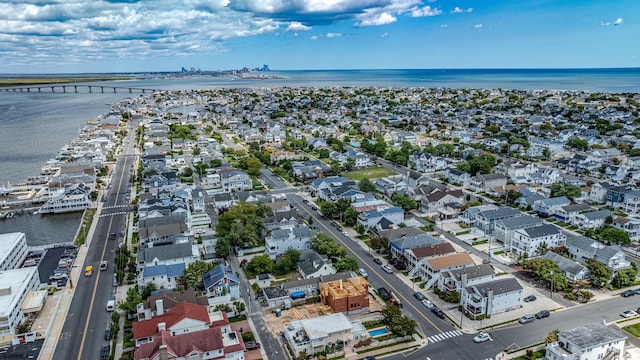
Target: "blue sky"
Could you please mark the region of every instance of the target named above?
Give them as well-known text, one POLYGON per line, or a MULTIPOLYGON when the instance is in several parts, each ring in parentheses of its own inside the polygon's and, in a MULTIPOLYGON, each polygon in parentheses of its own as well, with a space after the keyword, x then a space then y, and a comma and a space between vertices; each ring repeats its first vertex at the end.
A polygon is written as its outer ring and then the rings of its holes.
POLYGON ((472 1, 430 0, 69 0, 0 0, 0 57, 3 61, 0 73, 50 73, 179 71, 181 67, 220 70, 267 65, 276 70, 327 69, 474 68, 569 68, 640 67, 640 1, 636 0, 494 0, 472 1))

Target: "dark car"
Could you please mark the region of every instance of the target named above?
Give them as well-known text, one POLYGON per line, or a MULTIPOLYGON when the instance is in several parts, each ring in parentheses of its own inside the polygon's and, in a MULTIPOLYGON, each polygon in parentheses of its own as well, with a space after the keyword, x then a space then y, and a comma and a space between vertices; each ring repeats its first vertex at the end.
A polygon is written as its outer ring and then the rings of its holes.
POLYGON ((628 297, 636 295, 635 294, 634 290, 627 290, 622 293, 623 298, 624 297, 628 297))
POLYGON ((373 262, 379 265, 382 265, 382 260, 379 258, 374 258, 373 262))
POLYGON ((446 318, 445 317, 445 313, 439 308, 434 306, 431 310, 435 315, 442 319, 446 318))
POLYGON ((425 296, 420 292, 414 292, 414 297, 415 297, 420 301, 424 300, 425 298, 425 296))
POLYGON ((110 233, 109 238, 109 240, 115 240, 116 238, 116 233, 114 232, 112 233, 110 233))
POLYGON ((526 302, 531 302, 536 300, 536 296, 532 295, 530 295, 524 298, 525 303, 526 302))
POLYGON ((108 359, 110 355, 110 344, 106 343, 107 344, 103 344, 101 350, 101 359, 108 359))
POLYGON ((109 328, 105 330, 105 337, 104 335, 105 340, 111 340, 112 338, 112 334, 110 329, 109 328))
POLYGON ((363 360, 376 360, 375 356, 367 356, 362 359, 363 360))
POLYGON ((540 319, 545 318, 550 316, 550 312, 547 310, 541 310, 535 315, 536 317, 536 319, 540 319))
POLYGON ((254 350, 262 348, 259 342, 246 342, 245 345, 246 350, 254 350))

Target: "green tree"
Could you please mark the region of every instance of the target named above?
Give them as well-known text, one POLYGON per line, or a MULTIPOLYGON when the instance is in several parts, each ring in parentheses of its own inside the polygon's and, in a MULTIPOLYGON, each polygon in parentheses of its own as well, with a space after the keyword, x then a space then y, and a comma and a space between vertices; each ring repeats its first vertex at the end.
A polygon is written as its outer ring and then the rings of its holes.
POLYGON ((369 179, 365 178, 361 180, 360 180, 358 184, 358 188, 363 192, 375 192, 376 190, 375 186, 369 179))
POLYGON ((296 269, 297 266, 300 261, 301 256, 299 251, 291 248, 287 249, 277 260, 276 265, 276 269, 279 274, 285 274, 291 271, 296 269))
POLYGON ((215 252, 217 257, 222 258, 226 258, 230 255, 232 251, 232 247, 228 239, 220 238, 219 237, 215 245, 215 252))
POLYGON ((117 307, 127 314, 137 314, 137 305, 141 303, 143 300, 140 294, 135 287, 130 287, 127 291, 127 295, 125 300, 119 302, 117 307))
POLYGON ((274 262, 270 259, 268 255, 257 255, 247 264, 247 268, 251 271, 256 274, 267 274, 272 272, 274 267, 274 262))
POLYGON ((332 219, 338 216, 339 214, 335 203, 327 201, 320 201, 319 204, 321 213, 326 217, 330 219, 332 219))
POLYGON ((142 299, 146 299, 150 296, 153 291, 157 290, 156 284, 153 282, 149 282, 142 288, 141 295, 142 299))
POLYGON ((572 138, 567 141, 566 145, 573 148, 584 151, 588 150, 589 146, 588 141, 584 139, 576 138, 572 138))
POLYGON ((408 195, 398 194, 400 193, 394 193, 391 197, 392 203, 397 206, 402 207, 404 211, 409 211, 417 208, 417 201, 412 198, 408 195))
POLYGON ((349 257, 344 257, 346 258, 341 258, 341 259, 334 263, 334 266, 338 272, 347 271, 355 271, 359 269, 359 265, 356 259, 349 257))
POLYGON ((604 287, 608 283, 612 276, 612 271, 607 268, 604 264, 594 259, 586 259, 586 265, 590 272, 590 279, 592 286, 599 288, 604 287))
POLYGON ((562 183, 557 182, 550 185, 549 188, 551 191, 551 197, 557 197, 564 196, 573 201, 573 199, 580 197, 581 193, 580 187, 573 185, 562 183))
POLYGON ((352 227, 356 225, 359 214, 357 211, 350 207, 345 211, 343 219, 344 223, 348 226, 352 227))
POLYGON ((638 270, 636 263, 632 261, 630 268, 617 271, 612 279, 611 284, 614 288, 621 288, 633 285, 635 284, 638 270))
POLYGON ((255 176, 260 176, 260 170, 264 164, 260 160, 254 157, 246 156, 239 159, 239 166, 244 170, 250 175, 255 176))
POLYGON ((204 287, 203 278, 206 273, 207 272, 214 267, 213 263, 197 260, 186 267, 183 273, 183 282, 188 286, 186 287, 192 288, 198 291, 203 291, 204 287))
POLYGON ((216 229, 219 240, 225 239, 231 246, 248 247, 255 247, 260 243, 265 226, 262 217, 267 216, 270 212, 264 205, 260 204, 256 205, 249 203, 241 202, 228 210, 219 217, 216 229))
POLYGON ((332 259, 338 259, 344 257, 347 253, 345 248, 336 242, 335 243, 334 239, 324 233, 318 232, 312 239, 312 248, 320 254, 326 255, 332 259))
POLYGON ((631 241, 629 235, 623 230, 616 228, 607 228, 602 230, 599 234, 599 238, 604 242, 609 244, 630 245, 631 241))
POLYGON ((389 305, 385 307, 381 312, 385 323, 387 323, 390 331, 398 336, 405 336, 413 334, 417 325, 416 321, 406 316, 404 316, 398 307, 389 305))

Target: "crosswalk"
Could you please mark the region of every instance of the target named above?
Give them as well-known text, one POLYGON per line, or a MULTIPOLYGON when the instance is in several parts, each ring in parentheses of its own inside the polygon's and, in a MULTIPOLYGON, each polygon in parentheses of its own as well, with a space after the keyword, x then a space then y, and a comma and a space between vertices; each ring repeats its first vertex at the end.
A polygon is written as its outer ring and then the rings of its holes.
POLYGON ((112 205, 110 206, 104 206, 102 207, 103 211, 105 209, 109 209, 126 208, 130 206, 128 205, 112 205))
POLYGON ((455 337, 463 335, 463 333, 459 330, 452 330, 450 331, 449 331, 434 335, 427 337, 428 341, 432 343, 435 342, 441 341, 446 339, 455 337))
POLYGON ((103 217, 113 216, 122 215, 126 215, 129 213, 127 212, 116 212, 112 213, 102 214, 100 215, 101 219, 103 217))
MULTIPOLYGON (((491 358, 478 359, 481 360, 493 360, 493 358, 489 357, 491 358)), ((428 357, 424 360, 432 360, 430 359, 432 358, 428 357)))

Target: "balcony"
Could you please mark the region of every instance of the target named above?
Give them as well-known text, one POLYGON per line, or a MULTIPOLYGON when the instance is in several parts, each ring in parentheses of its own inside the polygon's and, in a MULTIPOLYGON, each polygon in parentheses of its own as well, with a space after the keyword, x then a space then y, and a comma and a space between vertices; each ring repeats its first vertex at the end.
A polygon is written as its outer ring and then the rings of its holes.
POLYGON ((552 356, 547 356, 547 358, 555 360, 557 359, 568 360, 579 360, 579 356, 570 352, 560 345, 560 342, 555 342, 547 345, 546 348, 547 354, 549 354, 552 356))

